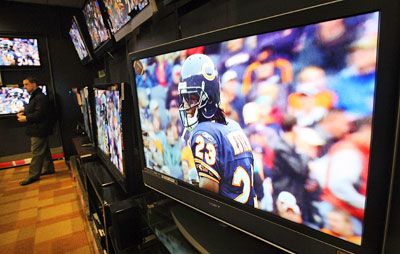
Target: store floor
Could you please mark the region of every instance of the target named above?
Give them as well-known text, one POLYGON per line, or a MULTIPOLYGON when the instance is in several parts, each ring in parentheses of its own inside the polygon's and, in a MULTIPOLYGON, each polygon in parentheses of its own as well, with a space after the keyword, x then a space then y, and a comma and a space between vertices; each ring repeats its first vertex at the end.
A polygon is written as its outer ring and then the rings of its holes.
POLYGON ((0 253, 94 253, 90 236, 86 224, 85 217, 80 206, 80 202, 76 190, 75 182, 71 178, 70 171, 63 160, 55 161, 57 174, 42 176, 39 182, 35 182, 27 186, 20 186, 19 182, 27 176, 28 166, 19 167, 0 170, 0 253))

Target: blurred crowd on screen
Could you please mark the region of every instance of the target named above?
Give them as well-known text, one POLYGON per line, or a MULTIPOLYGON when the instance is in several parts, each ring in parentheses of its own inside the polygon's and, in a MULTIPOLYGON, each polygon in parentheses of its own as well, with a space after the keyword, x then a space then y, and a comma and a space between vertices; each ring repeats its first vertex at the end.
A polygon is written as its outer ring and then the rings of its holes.
POLYGON ((88 51, 79 31, 76 23, 74 21, 72 24, 71 30, 70 28, 69 34, 76 50, 80 59, 82 60, 89 55, 88 51))
POLYGON ((125 174, 123 165, 123 153, 122 149, 123 145, 122 136, 121 105, 119 91, 109 90, 95 90, 95 103, 97 131, 97 139, 99 148, 108 156, 110 156, 111 161, 123 175, 125 174))
POLYGON ((111 25, 111 29, 113 33, 117 32, 120 28, 126 24, 131 18, 129 15, 132 11, 132 15, 140 12, 143 8, 147 6, 149 2, 148 0, 103 0, 105 7, 107 8, 107 12, 110 19, 111 25))
POLYGON ((377 54, 378 30, 378 13, 373 13, 342 19, 338 19, 298 28, 293 28, 184 50, 141 60, 145 70, 136 79, 147 166, 176 178, 194 184, 199 181, 190 149, 181 138, 183 130, 179 117, 178 87, 181 65, 188 56, 197 53, 209 55, 216 66, 220 77, 221 106, 227 117, 235 120, 241 125, 252 144, 255 170, 254 181, 260 208, 295 222, 300 223, 355 243, 361 243, 367 182, 377 54))
POLYGON ((92 41, 94 50, 96 48, 103 42, 110 38, 110 34, 105 25, 104 22, 99 4, 97 0, 90 0, 85 6, 83 10, 87 26, 88 26, 88 31, 92 41))
POLYGON ((7 38, 0 38, 0 66, 40 66, 40 62, 38 45, 36 39, 7 38))

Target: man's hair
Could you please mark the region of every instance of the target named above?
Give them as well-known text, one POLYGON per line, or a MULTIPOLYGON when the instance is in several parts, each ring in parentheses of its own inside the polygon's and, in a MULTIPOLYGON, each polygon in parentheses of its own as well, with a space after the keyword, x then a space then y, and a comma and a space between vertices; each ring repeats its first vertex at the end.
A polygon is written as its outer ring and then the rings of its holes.
POLYGON ((211 119, 207 119, 201 114, 199 114, 199 124, 200 122, 211 121, 209 120, 217 122, 221 124, 227 125, 226 118, 225 120, 225 115, 224 111, 220 108, 218 108, 216 112, 212 118, 211 119))
POLYGON ((35 77, 29 76, 27 77, 23 80, 27 80, 31 83, 33 83, 37 84, 37 79, 35 77))

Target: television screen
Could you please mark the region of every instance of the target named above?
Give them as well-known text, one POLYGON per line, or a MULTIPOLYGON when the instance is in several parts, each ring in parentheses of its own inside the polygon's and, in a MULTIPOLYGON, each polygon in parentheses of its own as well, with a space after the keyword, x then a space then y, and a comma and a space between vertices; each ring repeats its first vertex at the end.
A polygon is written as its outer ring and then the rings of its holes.
POLYGON ((167 176, 180 182, 187 182, 192 190, 224 200, 229 199, 253 208, 251 211, 262 210, 265 217, 279 217, 278 221, 290 221, 349 242, 361 246, 364 227, 364 214, 368 176, 371 135, 371 122, 375 94, 379 14, 375 12, 356 16, 336 19, 319 23, 224 41, 217 43, 137 59, 133 62, 144 151, 145 171, 161 177, 167 176))
POLYGON ((100 6, 98 0, 88 0, 84 7, 83 11, 88 29, 92 42, 94 49, 98 48, 101 44, 111 38, 109 31, 106 27, 102 16, 100 6))
MULTIPOLYGON (((29 102, 30 95, 29 94, 26 90, 26 89, 18 87, 18 85, 14 86, 4 87, 0 87, 0 115, 3 114, 13 114, 17 113, 25 108, 25 107, 29 102)), ((46 86, 39 86, 44 94, 47 94, 46 90, 46 86)))
POLYGON ((93 142, 94 141, 93 137, 92 122, 92 118, 90 102, 89 97, 89 91, 88 87, 85 87, 79 91, 82 103, 81 110, 82 110, 84 123, 85 131, 87 134, 91 142, 92 141, 93 142))
POLYGON ((133 17, 139 13, 141 11, 147 6, 149 5, 149 0, 141 0, 137 1, 133 0, 126 0, 127 2, 128 9, 128 13, 133 17))
POLYGON ((70 27, 69 34, 70 36, 76 51, 78 54, 80 60, 82 61, 87 58, 90 58, 90 54, 88 49, 84 41, 82 34, 80 30, 77 22, 75 16, 72 21, 71 28, 70 27))
POLYGON ((111 30, 114 34, 130 20, 132 18, 128 15, 129 13, 130 1, 121 0, 103 0, 105 7, 106 7, 109 18, 111 25, 111 30))
POLYGON ((40 61, 39 52, 38 40, 33 38, 27 38, 5 37, 0 37, 0 67, 25 66, 39 66, 41 65, 40 61))
POLYGON ((123 158, 122 121, 121 117, 122 109, 122 98, 117 84, 104 89, 94 88, 97 132, 97 139, 98 147, 109 159, 122 175, 125 175, 123 158))
POLYGON ((117 32, 136 15, 149 4, 148 0, 137 1, 131 0, 103 0, 103 1, 108 13, 111 26, 111 30, 114 35, 117 32))

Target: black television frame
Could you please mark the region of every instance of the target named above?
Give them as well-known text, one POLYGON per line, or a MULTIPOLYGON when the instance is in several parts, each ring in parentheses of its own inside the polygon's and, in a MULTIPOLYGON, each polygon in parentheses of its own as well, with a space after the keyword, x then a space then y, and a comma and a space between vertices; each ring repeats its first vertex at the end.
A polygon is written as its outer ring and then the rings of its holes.
POLYGON ((81 10, 87 29, 91 43, 93 51, 94 56, 98 58, 99 58, 112 48, 114 44, 114 38, 106 18, 105 9, 106 9, 102 0, 86 0, 83 5, 83 6, 81 10), (96 1, 99 5, 102 20, 103 20, 105 27, 108 32, 110 38, 102 42, 96 47, 94 47, 93 41, 90 35, 90 33, 84 10, 89 1, 96 1))
POLYGON ((43 52, 41 52, 41 46, 42 42, 41 42, 43 39, 41 35, 30 34, 18 33, 17 34, 11 33, 1 33, 0 31, 0 37, 14 38, 27 39, 36 39, 38 44, 38 50, 40 65, 38 66, 31 66, 27 65, 21 66, 16 65, 12 66, 0 66, 0 71, 7 70, 17 70, 15 71, 24 70, 38 70, 43 67, 43 52))
MULTIPOLYGON (((111 161, 109 156, 108 156, 101 150, 97 143, 97 155, 113 177, 125 193, 132 194, 139 194, 143 189, 142 172, 134 169, 135 162, 134 157, 134 139, 132 131, 133 129, 133 114, 132 109, 133 107, 132 92, 129 84, 125 82, 117 82, 119 83, 96 84, 93 88, 93 99, 96 100, 94 88, 95 89, 105 90, 111 86, 118 85, 122 102, 121 107, 121 114, 123 151, 122 149, 123 156, 124 176, 111 161)), ((96 112, 94 112, 94 120, 93 122, 96 126, 96 112)), ((96 141, 98 137, 98 128, 96 128, 96 141)), ((94 100, 93 109, 95 111, 96 103, 94 100)))
MULTIPOLYGON (((95 118, 93 114, 95 114, 94 105, 94 92, 92 88, 88 86, 84 86, 83 88, 79 88, 78 90, 82 101, 82 106, 83 107, 84 100, 88 104, 86 112, 87 112, 88 116, 87 117, 90 122, 88 124, 90 134, 88 133, 87 134, 91 144, 96 147, 97 141, 97 137, 96 135, 97 131, 96 127, 96 123, 94 122, 95 118), (83 95, 83 98, 81 92, 85 90, 83 89, 87 89, 88 91, 87 100, 83 95)), ((85 110, 82 108, 82 113, 84 118, 85 117, 84 112, 85 110)), ((86 125, 84 122, 85 128, 85 133, 89 131, 86 129, 86 125)))
MULTIPOLYGON (((150 169, 146 169, 143 148, 138 148, 139 157, 137 159, 141 164, 138 170, 143 169, 143 176, 145 185, 188 206, 266 242, 292 253, 318 254, 323 253, 329 254, 340 253, 375 254, 383 251, 386 234, 386 221, 388 204, 388 193, 391 188, 391 172, 395 169, 396 153, 396 134, 399 130, 398 122, 399 114, 399 71, 400 49, 398 45, 400 38, 400 32, 395 29, 400 22, 394 7, 399 5, 387 0, 381 1, 375 0, 334 1, 309 7, 222 29, 210 32, 135 52, 129 54, 130 69, 133 61, 170 52, 247 36, 317 23, 324 21, 378 11, 380 12, 379 35, 376 76, 375 101, 373 116, 373 122, 368 184, 362 244, 357 245, 298 224, 277 217, 197 188, 168 176, 157 173, 150 169)), ((136 143, 143 144, 141 133, 139 112, 135 104, 135 123, 136 143)), ((134 84, 134 98, 137 104, 137 91, 134 84)), ((136 79, 131 69, 132 84, 136 79)))
POLYGON ((71 19, 70 31, 72 27, 72 24, 75 23, 77 27, 79 34, 88 52, 88 56, 82 59, 80 59, 77 51, 74 44, 73 45, 72 38, 70 38, 71 42, 72 43, 77 54, 79 59, 83 65, 85 65, 91 61, 93 60, 92 54, 90 48, 89 48, 87 43, 86 42, 85 37, 84 37, 80 26, 78 20, 76 16, 73 16, 72 21, 71 19))

